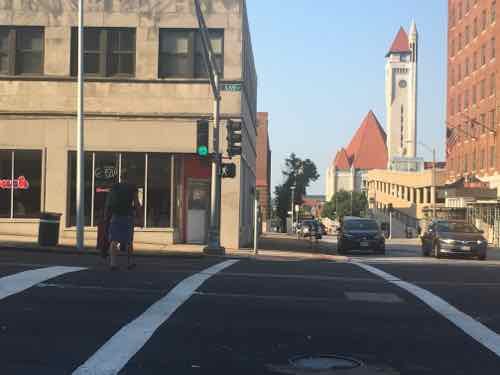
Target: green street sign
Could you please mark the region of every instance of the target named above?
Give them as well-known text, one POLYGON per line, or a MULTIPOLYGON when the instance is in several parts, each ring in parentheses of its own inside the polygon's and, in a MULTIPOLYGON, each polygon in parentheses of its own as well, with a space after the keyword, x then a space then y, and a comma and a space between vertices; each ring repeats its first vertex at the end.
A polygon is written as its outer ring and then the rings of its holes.
POLYGON ((238 83, 234 84, 222 84, 222 91, 237 92, 241 92, 242 90, 242 85, 238 83))
POLYGON ((198 147, 197 152, 199 156, 206 157, 208 154, 208 147, 204 145, 198 147))

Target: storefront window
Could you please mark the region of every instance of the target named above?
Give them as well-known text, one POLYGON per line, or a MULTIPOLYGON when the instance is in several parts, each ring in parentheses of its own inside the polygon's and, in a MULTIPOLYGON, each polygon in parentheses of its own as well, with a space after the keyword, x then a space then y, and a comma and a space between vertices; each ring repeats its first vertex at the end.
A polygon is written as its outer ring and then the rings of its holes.
POLYGON ((107 152, 96 152, 95 154, 94 184, 94 220, 92 224, 95 227, 104 216, 105 206, 107 195, 114 184, 119 182, 119 160, 120 156, 119 153, 107 152))
MULTIPOLYGON (((107 195, 113 185, 119 181, 121 175, 125 173, 127 177, 127 182, 137 186, 141 205, 146 205, 144 212, 146 223, 136 223, 143 227, 154 228, 166 228, 172 226, 171 213, 172 198, 171 189, 171 168, 172 156, 168 154, 125 153, 107 152, 88 152, 85 156, 85 226, 96 226, 103 217, 107 195), (91 221, 92 212, 94 213, 91 221)), ((76 226, 76 152, 69 152, 69 161, 69 205, 68 226, 76 226)))
POLYGON ((11 193, 10 183, 12 179, 12 151, 4 151, 0 150, 0 217, 5 218, 11 218, 11 193))
MULTIPOLYGON (((145 199, 145 168, 146 158, 144 153, 123 153, 121 157, 121 170, 122 176, 125 172, 127 180, 127 183, 134 184, 138 191, 139 202, 143 208, 145 199)), ((136 220, 136 226, 144 227, 144 223, 136 220)))
MULTIPOLYGON (((70 152, 68 162, 69 168, 68 179, 69 177, 68 190, 68 205, 69 209, 68 218, 68 226, 76 226, 76 173, 77 173, 76 152, 70 152)), ((84 205, 85 225, 90 227, 91 223, 92 191, 92 153, 85 153, 84 170, 85 184, 84 189, 85 201, 84 205)))
POLYGON ((148 154, 148 161, 147 214, 147 227, 152 228, 163 228, 171 226, 171 156, 163 154, 148 154))
POLYGON ((41 169, 42 161, 42 153, 39 151, 14 151, 14 185, 13 210, 15 218, 30 218, 39 216, 41 203, 41 187, 42 173, 41 169))
POLYGON ((41 201, 42 151, 36 151, 20 150, 14 151, 0 150, 0 217, 9 218, 36 218, 40 215, 41 201))

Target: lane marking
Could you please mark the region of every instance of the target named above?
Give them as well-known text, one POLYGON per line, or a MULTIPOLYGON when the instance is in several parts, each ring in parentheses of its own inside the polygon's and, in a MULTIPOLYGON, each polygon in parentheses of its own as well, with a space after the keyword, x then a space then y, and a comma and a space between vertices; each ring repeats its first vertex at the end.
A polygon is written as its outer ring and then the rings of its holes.
POLYGON ((83 364, 74 371, 72 375, 106 375, 117 374, 129 361, 146 343, 160 326, 167 321, 178 308, 187 301, 202 284, 211 277, 238 262, 238 260, 230 260, 217 264, 201 272, 193 275, 185 279, 178 284, 166 295, 151 306, 142 314, 137 318, 122 328, 114 335, 95 353, 83 364))
POLYGON ((500 335, 490 329, 481 323, 451 305, 441 298, 426 290, 408 282, 402 280, 392 275, 367 264, 356 262, 352 263, 371 273, 376 275, 389 282, 407 291, 419 299, 439 314, 444 317, 460 329, 499 357, 500 357, 500 335))
POLYGON ((23 291, 48 280, 68 273, 84 270, 87 268, 55 266, 53 267, 49 267, 26 271, 7 276, 0 279, 0 300, 23 291))
POLYGON ((391 293, 382 293, 360 292, 344 292, 347 299, 351 301, 361 302, 382 303, 404 303, 403 299, 395 294, 391 293))

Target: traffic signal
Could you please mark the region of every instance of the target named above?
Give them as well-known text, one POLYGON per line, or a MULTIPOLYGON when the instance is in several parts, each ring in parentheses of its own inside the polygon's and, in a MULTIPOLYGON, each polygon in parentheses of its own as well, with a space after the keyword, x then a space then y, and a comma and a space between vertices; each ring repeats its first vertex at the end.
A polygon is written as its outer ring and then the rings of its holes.
POLYGON ((227 120, 227 152, 230 157, 237 156, 242 154, 242 123, 238 121, 238 122, 231 120, 227 120))
POLYGON ((236 165, 233 163, 225 163, 221 165, 221 177, 224 178, 235 178, 236 176, 236 165))
POLYGON ((198 156, 204 157, 208 156, 209 150, 209 129, 210 129, 208 120, 197 120, 197 141, 196 152, 198 156))

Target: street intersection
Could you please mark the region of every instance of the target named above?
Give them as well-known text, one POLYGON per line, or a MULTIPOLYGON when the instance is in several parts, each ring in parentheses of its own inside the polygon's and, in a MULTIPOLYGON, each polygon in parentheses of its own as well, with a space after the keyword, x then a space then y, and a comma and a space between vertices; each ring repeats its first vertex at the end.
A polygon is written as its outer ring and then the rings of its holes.
MULTIPOLYGON (((409 245, 389 245, 386 259, 358 254, 350 258, 334 257, 334 241, 325 241, 319 251, 332 257, 264 257, 265 249, 259 257, 139 257, 136 270, 111 272, 98 256, 54 254, 4 250, 0 254, 0 366, 2 374, 297 374, 396 374, 497 375, 500 367, 500 262, 450 259, 440 260, 419 258, 409 245), (293 360, 302 356, 314 358, 334 355, 351 358, 363 363, 362 367, 351 370, 316 370, 298 367, 293 360)), ((284 243, 291 250, 295 240, 289 239, 284 243)))

